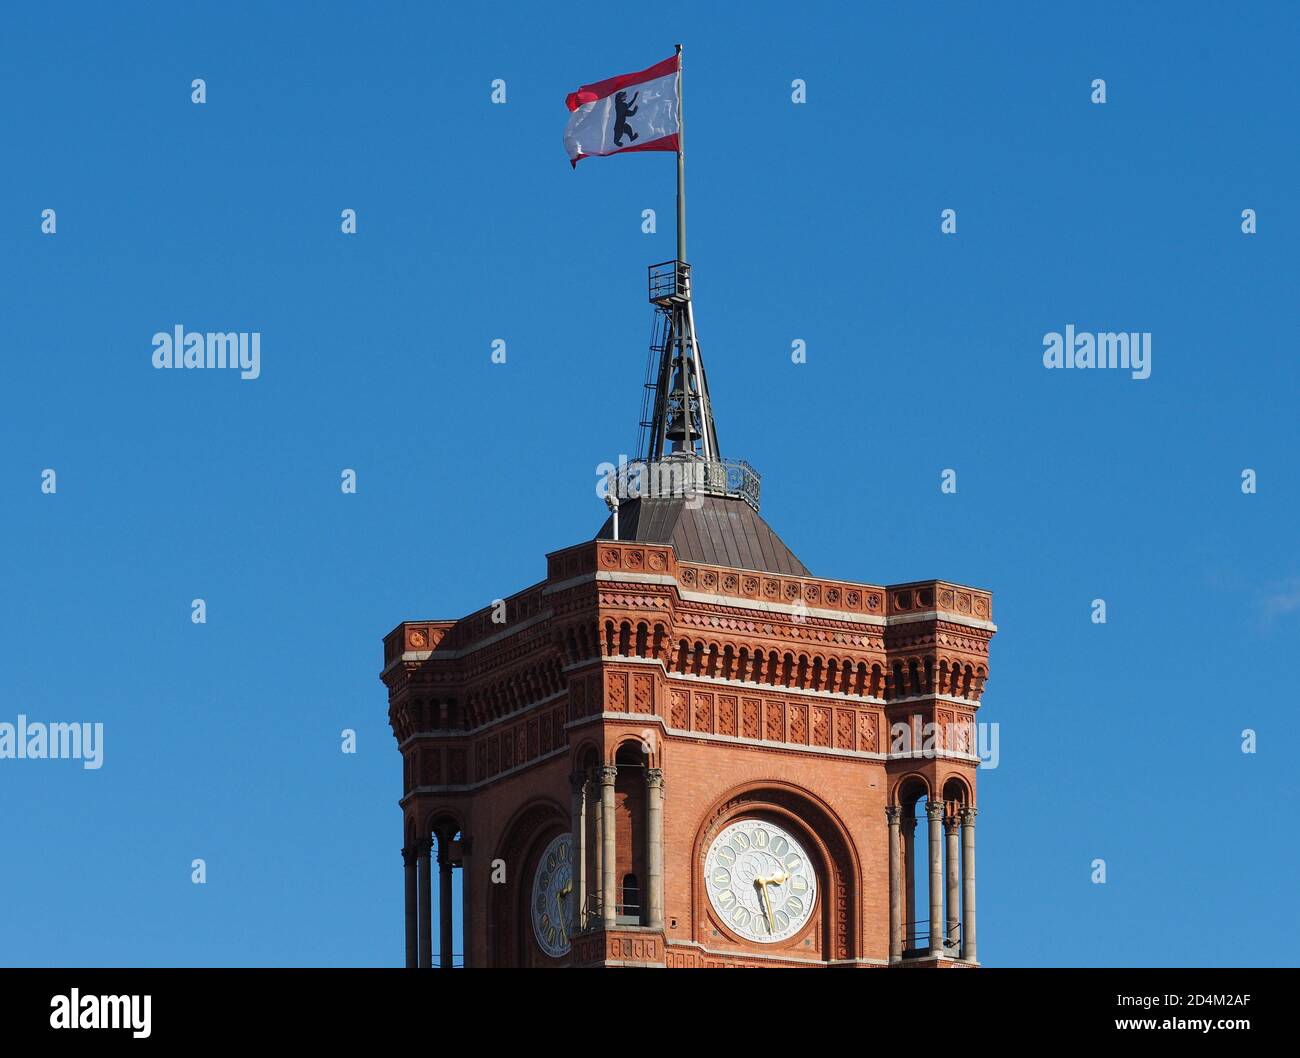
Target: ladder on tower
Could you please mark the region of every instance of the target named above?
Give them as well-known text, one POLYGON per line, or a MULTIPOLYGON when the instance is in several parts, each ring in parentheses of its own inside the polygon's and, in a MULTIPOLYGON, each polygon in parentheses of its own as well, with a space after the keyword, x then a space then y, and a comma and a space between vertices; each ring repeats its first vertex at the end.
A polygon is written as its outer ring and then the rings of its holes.
POLYGON ((656 405, 660 367, 664 357, 669 355, 672 319, 671 309, 661 305, 656 305, 652 325, 652 334, 647 361, 639 426, 639 432, 636 453, 639 458, 648 459, 651 451, 651 431, 654 425, 653 413, 656 405))

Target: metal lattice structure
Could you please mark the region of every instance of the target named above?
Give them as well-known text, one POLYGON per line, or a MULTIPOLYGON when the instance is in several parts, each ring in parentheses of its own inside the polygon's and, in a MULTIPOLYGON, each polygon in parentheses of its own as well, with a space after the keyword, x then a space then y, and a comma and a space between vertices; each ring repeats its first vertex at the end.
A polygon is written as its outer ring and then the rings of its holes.
POLYGON ((695 328, 690 265, 680 259, 649 266, 648 297, 655 310, 640 427, 639 449, 642 461, 620 472, 616 485, 619 497, 696 495, 701 494, 741 498, 755 510, 759 510, 760 476, 747 462, 725 460, 721 457, 705 368, 695 328))

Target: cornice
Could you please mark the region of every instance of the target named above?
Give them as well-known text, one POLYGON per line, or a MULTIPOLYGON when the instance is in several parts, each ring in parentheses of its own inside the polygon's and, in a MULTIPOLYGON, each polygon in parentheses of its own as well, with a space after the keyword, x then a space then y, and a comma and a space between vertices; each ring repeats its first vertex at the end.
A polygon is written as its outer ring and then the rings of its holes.
POLYGON ((994 633, 998 627, 992 622, 945 610, 929 610, 890 615, 867 614, 844 610, 690 590, 682 587, 676 576, 667 573, 631 572, 600 570, 573 577, 547 588, 546 592, 555 591, 585 583, 598 583, 669 587, 676 588, 676 594, 683 602, 718 606, 730 609, 845 622, 849 624, 888 628, 923 622, 937 622, 994 633))
POLYGON ((463 739, 473 737, 493 727, 519 720, 532 711, 558 702, 567 698, 568 689, 564 688, 543 698, 538 699, 508 713, 471 728, 447 729, 433 729, 413 732, 399 743, 399 750, 404 751, 413 742, 420 739, 463 739))
POLYGON ((437 796, 451 794, 466 794, 494 784, 502 780, 569 754, 571 747, 566 744, 551 750, 547 753, 498 772, 491 776, 472 783, 449 785, 415 787, 398 801, 404 808, 410 800, 419 796, 437 796))
POLYGON ((719 676, 705 676, 688 673, 671 672, 660 659, 614 655, 600 658, 602 662, 609 665, 626 664, 656 667, 663 673, 667 685, 670 689, 674 683, 683 682, 703 684, 753 694, 780 694, 824 700, 842 701, 845 705, 870 706, 885 708, 893 704, 889 700, 868 696, 849 695, 843 692, 820 691, 809 688, 793 688, 782 685, 766 684, 737 680, 719 676))

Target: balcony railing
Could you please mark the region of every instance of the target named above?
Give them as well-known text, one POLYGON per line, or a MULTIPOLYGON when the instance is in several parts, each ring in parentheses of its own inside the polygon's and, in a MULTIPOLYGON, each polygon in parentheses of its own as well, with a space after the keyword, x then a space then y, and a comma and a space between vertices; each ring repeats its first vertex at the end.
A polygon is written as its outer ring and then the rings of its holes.
POLYGON ((708 495, 742 499, 756 511, 760 509, 761 475, 744 460, 707 461, 693 456, 671 456, 652 463, 641 461, 620 464, 610 476, 608 487, 620 501, 648 497, 683 497, 689 500, 697 496, 708 495))
MULTIPOLYGON (((585 921, 578 924, 578 929, 597 929, 601 927, 603 919, 601 893, 593 892, 588 895, 585 912, 585 921)), ((615 924, 620 926, 641 925, 641 904, 617 903, 615 907, 615 924)))
MULTIPOLYGON (((903 940, 903 958, 924 957, 930 953, 930 943, 929 920, 920 920, 906 925, 903 940)), ((947 929, 943 941, 944 956, 951 958, 959 958, 961 946, 961 927, 959 923, 947 929)))
POLYGON ((674 260, 649 266, 649 302, 667 308, 673 304, 690 300, 690 266, 685 262, 674 260))

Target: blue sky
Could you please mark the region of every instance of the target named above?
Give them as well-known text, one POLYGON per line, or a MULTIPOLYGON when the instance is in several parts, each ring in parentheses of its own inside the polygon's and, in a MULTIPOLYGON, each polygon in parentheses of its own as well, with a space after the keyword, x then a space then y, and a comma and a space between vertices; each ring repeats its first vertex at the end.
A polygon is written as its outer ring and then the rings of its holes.
POLYGON ((0 344, 6 368, 0 391, 0 718, 104 722, 105 765, 0 760, 0 964, 395 965, 403 959, 399 758, 387 724, 380 638, 402 618, 457 617, 544 576, 544 554, 593 535, 602 518, 593 468, 634 445, 649 326, 644 266, 673 256, 673 157, 663 153, 566 164, 563 95, 585 82, 651 65, 685 41, 690 255, 723 452, 763 471, 765 516, 815 574, 880 583, 937 577, 991 588, 998 625, 982 720, 1000 724, 1000 767, 980 775, 979 955, 994 966, 1294 963, 1297 856, 1291 826, 1300 568, 1297 552, 1297 148, 1296 11, 1287 4, 1136 10, 1130 5, 807 5, 562 7, 220 3, 159 12, 140 5, 8 5, 0 29, 0 344), (152 334, 175 327, 262 332, 262 376, 152 370, 152 334), (1065 329, 1152 332, 1152 375, 1043 369, 1042 336, 1065 329), (207 860, 208 884, 190 884, 192 858, 207 860), (358 234, 339 233, 343 208, 358 211, 358 234), (342 468, 358 471, 358 494, 340 493, 342 468), (359 753, 340 753, 341 729, 356 729, 359 753), (58 494, 40 493, 42 469, 57 470, 58 494), (1093 78, 1107 80, 1107 104, 1089 103, 1093 78), (939 492, 942 469, 958 471, 957 494, 939 492), (507 104, 490 104, 492 79, 507 80, 507 104), (1242 469, 1258 471, 1258 494, 1241 493, 1242 469), (507 341, 507 365, 489 363, 494 338, 507 341), (1242 729, 1258 731, 1258 753, 1241 753, 1242 729), (190 623, 194 597, 207 600, 207 624, 190 623), (957 210, 957 234, 939 232, 944 208, 957 210), (190 103, 193 78, 207 80, 207 103, 190 103), (792 79, 807 81, 807 104, 791 104, 792 79), (1108 623, 1091 623, 1092 599, 1106 599, 1108 623), (1258 234, 1241 233, 1244 208, 1258 212, 1258 234), (1107 861, 1107 884, 1090 883, 1093 859, 1107 861), (807 342, 808 363, 790 363, 792 340, 807 342), (45 208, 57 210, 57 234, 40 233, 45 208), (658 234, 641 233, 646 208, 658 210, 658 234))

